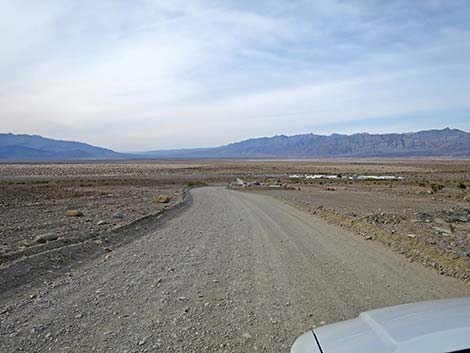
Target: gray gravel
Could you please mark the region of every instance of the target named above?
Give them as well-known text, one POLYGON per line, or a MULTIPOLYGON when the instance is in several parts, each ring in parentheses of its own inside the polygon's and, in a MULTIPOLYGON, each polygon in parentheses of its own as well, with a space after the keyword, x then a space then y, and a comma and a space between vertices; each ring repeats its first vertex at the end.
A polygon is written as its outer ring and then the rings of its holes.
POLYGON ((18 289, 16 294, 0 295, 0 352, 110 352, 286 352, 297 336, 312 327, 354 317, 363 310, 419 300, 470 295, 470 286, 457 280, 441 276, 416 264, 412 264, 378 244, 369 242, 270 197, 227 190, 221 187, 193 189, 193 205, 185 212, 169 221, 162 227, 79 267, 58 279, 35 287, 18 289))

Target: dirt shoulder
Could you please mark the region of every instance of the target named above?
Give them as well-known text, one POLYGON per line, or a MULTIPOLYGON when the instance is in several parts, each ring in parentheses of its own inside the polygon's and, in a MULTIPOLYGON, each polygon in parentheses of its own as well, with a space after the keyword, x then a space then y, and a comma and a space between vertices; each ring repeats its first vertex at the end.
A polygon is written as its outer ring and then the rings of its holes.
POLYGON ((272 196, 306 212, 319 216, 331 223, 348 229, 367 240, 378 241, 406 256, 412 262, 421 262, 424 266, 436 269, 439 273, 470 281, 470 208, 467 203, 441 199, 425 194, 408 193, 407 195, 382 190, 378 187, 350 186, 328 184, 328 186, 296 185, 294 190, 266 190, 252 189, 251 192, 272 196))
POLYGON ((12 259, 16 253, 20 257, 22 252, 31 254, 39 251, 43 248, 51 249, 51 244, 70 244, 111 231, 115 231, 122 227, 146 216, 158 213, 182 199, 184 192, 184 185, 147 184, 140 181, 112 183, 105 181, 80 183, 56 183, 52 182, 39 184, 33 183, 0 185, 0 226, 2 230, 0 250, 0 259, 12 259), (160 195, 167 195, 168 199, 166 203, 157 200, 160 195))
POLYGON ((180 184, 169 185, 139 180, 113 182, 100 180, 85 183, 60 182, 8 184, 0 186, 0 226, 2 230, 0 253, 0 269, 2 276, 0 283, 0 289, 3 291, 39 280, 42 275, 53 274, 64 267, 76 265, 97 255, 111 252, 115 247, 126 243, 134 239, 139 235, 157 227, 162 221, 187 203, 187 186, 180 184))

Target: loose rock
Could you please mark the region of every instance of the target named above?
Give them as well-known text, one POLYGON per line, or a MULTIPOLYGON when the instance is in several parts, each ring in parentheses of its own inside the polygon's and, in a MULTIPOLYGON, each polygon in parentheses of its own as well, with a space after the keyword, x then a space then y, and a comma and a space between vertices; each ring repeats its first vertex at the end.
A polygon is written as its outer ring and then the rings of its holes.
POLYGON ((83 213, 81 211, 77 210, 67 210, 66 212, 66 216, 71 217, 79 217, 83 216, 83 213))
POLYGON ((49 241, 57 240, 58 239, 58 235, 54 233, 46 233, 37 236, 33 239, 33 243, 38 243, 40 244, 45 243, 49 241))
POLYGON ((172 198, 168 195, 162 194, 157 198, 157 202, 160 203, 169 203, 171 199, 172 198))

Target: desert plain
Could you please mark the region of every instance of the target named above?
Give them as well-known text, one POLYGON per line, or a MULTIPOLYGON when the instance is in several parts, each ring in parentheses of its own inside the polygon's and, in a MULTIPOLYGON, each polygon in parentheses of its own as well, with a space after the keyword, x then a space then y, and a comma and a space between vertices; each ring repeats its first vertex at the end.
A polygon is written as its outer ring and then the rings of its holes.
POLYGON ((171 351, 200 352, 287 351, 296 336, 312 327, 357 316, 363 310, 411 301, 470 295, 470 160, 424 159, 346 160, 272 160, 122 161, 67 163, 0 164, 0 300, 2 351, 171 351))

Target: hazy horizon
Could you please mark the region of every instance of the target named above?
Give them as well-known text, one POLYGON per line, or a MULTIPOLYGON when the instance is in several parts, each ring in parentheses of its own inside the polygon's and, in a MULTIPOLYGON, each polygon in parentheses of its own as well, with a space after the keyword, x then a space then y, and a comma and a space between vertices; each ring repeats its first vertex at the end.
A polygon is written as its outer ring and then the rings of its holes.
POLYGON ((0 50, 0 119, 4 132, 37 134, 48 138, 79 141, 120 151, 136 151, 212 147, 256 137, 311 133, 319 134, 368 132, 373 133, 406 132, 450 127, 470 131, 470 66, 470 1, 389 2, 293 1, 263 1, 247 4, 234 1, 221 2, 205 0, 175 1, 85 1, 78 3, 50 0, 40 2, 29 0, 10 2, 0 0, 0 26, 3 46, 0 50))

